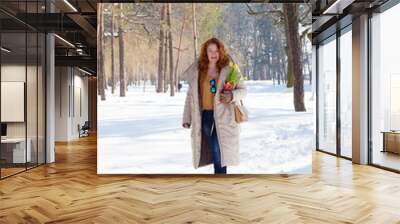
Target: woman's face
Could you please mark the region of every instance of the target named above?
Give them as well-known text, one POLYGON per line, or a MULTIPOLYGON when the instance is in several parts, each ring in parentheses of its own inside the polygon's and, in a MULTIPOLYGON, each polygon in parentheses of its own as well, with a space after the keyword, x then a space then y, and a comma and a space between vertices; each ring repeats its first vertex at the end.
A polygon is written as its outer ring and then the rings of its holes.
POLYGON ((219 50, 217 46, 218 45, 211 43, 213 44, 209 44, 207 48, 207 53, 208 59, 210 63, 217 63, 217 62, 219 59, 219 50))

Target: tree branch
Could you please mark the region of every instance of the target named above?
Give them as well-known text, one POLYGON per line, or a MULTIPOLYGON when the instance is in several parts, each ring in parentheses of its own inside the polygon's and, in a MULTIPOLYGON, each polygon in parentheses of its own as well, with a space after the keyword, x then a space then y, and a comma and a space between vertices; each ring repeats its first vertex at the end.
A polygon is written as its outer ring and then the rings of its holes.
POLYGON ((300 39, 302 39, 306 36, 310 29, 310 27, 306 29, 305 29, 300 36, 300 39))
POLYGON ((145 24, 142 24, 143 29, 146 31, 147 35, 151 36, 150 35, 150 32, 147 28, 145 24))
POLYGON ((312 24, 310 22, 306 22, 306 19, 310 16, 312 15, 310 15, 311 11, 311 7, 307 7, 307 9, 303 15, 299 20, 299 21, 303 26, 310 25, 312 24))
POLYGON ((284 15, 282 11, 280 10, 275 10, 259 11, 254 11, 248 3, 244 4, 246 5, 248 9, 247 12, 250 15, 264 15, 273 14, 277 14, 281 19, 284 18, 284 15))

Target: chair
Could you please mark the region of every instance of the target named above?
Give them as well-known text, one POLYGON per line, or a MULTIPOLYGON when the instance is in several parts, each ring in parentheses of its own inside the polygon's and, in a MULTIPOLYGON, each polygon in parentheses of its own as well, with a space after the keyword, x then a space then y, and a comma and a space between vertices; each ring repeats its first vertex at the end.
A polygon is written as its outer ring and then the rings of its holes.
POLYGON ((85 121, 85 122, 82 126, 78 125, 79 137, 79 138, 83 137, 87 137, 89 134, 90 125, 89 121, 85 121))

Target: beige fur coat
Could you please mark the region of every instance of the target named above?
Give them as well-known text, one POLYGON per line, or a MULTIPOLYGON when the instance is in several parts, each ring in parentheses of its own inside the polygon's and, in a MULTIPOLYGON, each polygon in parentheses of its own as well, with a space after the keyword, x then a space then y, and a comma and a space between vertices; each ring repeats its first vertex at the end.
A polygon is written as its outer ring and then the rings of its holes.
MULTIPOLYGON (((222 86, 231 70, 231 65, 228 65, 221 70, 218 80, 217 91, 214 97, 214 120, 220 147, 221 159, 221 163, 222 167, 227 166, 239 165, 239 145, 240 125, 235 121, 234 106, 239 103, 247 94, 247 90, 242 79, 233 91, 233 100, 229 103, 222 103, 219 101, 220 93, 222 86)), ((191 145, 193 157, 193 165, 195 169, 207 165, 212 164, 212 155, 211 150, 205 137, 203 137, 201 129, 201 110, 202 112, 199 90, 199 75, 197 62, 195 62, 183 73, 183 79, 187 81, 189 85, 186 97, 183 115, 183 119, 182 123, 189 123, 191 126, 191 145)))

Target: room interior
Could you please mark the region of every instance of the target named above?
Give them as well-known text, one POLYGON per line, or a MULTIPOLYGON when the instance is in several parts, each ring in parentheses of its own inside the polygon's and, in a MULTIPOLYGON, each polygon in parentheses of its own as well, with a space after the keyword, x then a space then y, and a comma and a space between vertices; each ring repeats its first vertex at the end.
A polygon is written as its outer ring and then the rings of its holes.
POLYGON ((312 0, 313 24, 314 72, 317 76, 315 89, 317 102, 315 140, 317 144, 313 153, 313 175, 235 175, 222 178, 208 175, 96 175, 97 157, 97 81, 96 38, 92 31, 96 29, 97 21, 96 0, 78 1, 71 0, 55 1, 43 0, 33 1, 0 1, 0 82, 1 120, 0 170, 0 222, 10 223, 27 222, 46 223, 66 222, 73 223, 89 222, 108 223, 120 222, 155 223, 253 223, 399 223, 399 207, 400 169, 400 105, 397 96, 400 92, 400 64, 397 60, 400 48, 398 31, 394 28, 400 19, 400 4, 395 0, 364 1, 330 0, 312 0), (87 120, 90 124, 89 137, 80 138, 80 128, 87 120), (33 19, 39 14, 53 23, 45 23, 40 19, 27 21, 26 12, 33 12, 33 19), (76 49, 82 49, 85 55, 79 55, 76 49), (373 41, 365 44, 367 36, 373 41))
MULTIPOLYGON (((33 16, 45 13, 52 9, 55 13, 69 8, 60 2, 42 1, 1 1, 0 18, 2 22, 0 27, 1 61, 0 79, 1 83, 1 116, 0 175, 1 180, 5 178, 44 164, 54 161, 54 142, 59 141, 70 141, 81 137, 80 132, 85 123, 89 124, 89 105, 96 105, 88 103, 89 89, 89 83, 95 81, 92 76, 91 64, 84 60, 78 61, 81 66, 74 66, 68 63, 74 56, 79 55, 87 60, 92 60, 89 56, 90 48, 86 46, 84 51, 77 52, 75 45, 85 47, 86 42, 78 33, 74 34, 71 27, 67 28, 47 23, 45 19, 33 16), (52 37, 51 46, 49 40, 45 33, 66 28, 69 32, 52 37), (54 78, 54 85, 48 85, 49 75, 54 72, 58 74, 54 78), (66 39, 65 35, 70 35, 74 37, 74 45, 66 39), (55 89, 50 97, 49 93, 49 87, 55 89), (49 124, 54 124, 54 129, 49 130, 49 124), (57 60, 51 59, 52 55, 56 56, 57 60), (54 116, 54 120, 49 120, 49 116, 54 116), (49 105, 54 104, 54 109, 49 105), (52 147, 53 150, 45 150, 52 147), (38 25, 45 23, 45 26, 38 25)), ((81 29, 78 24, 73 29, 81 29)), ((90 111, 93 117, 93 106, 90 111)), ((92 84, 91 91, 95 91, 92 84)), ((67 22, 73 22, 70 18, 67 22)))
POLYGON ((45 114, 44 113, 45 103, 44 105, 45 80, 43 70, 45 61, 43 57, 44 45, 44 35, 36 32, 10 32, 1 34, 1 44, 8 50, 2 50, 1 55, 1 111, 2 138, 1 141, 1 168, 2 176, 6 176, 23 171, 44 163, 44 146, 45 142, 44 121, 45 114))

